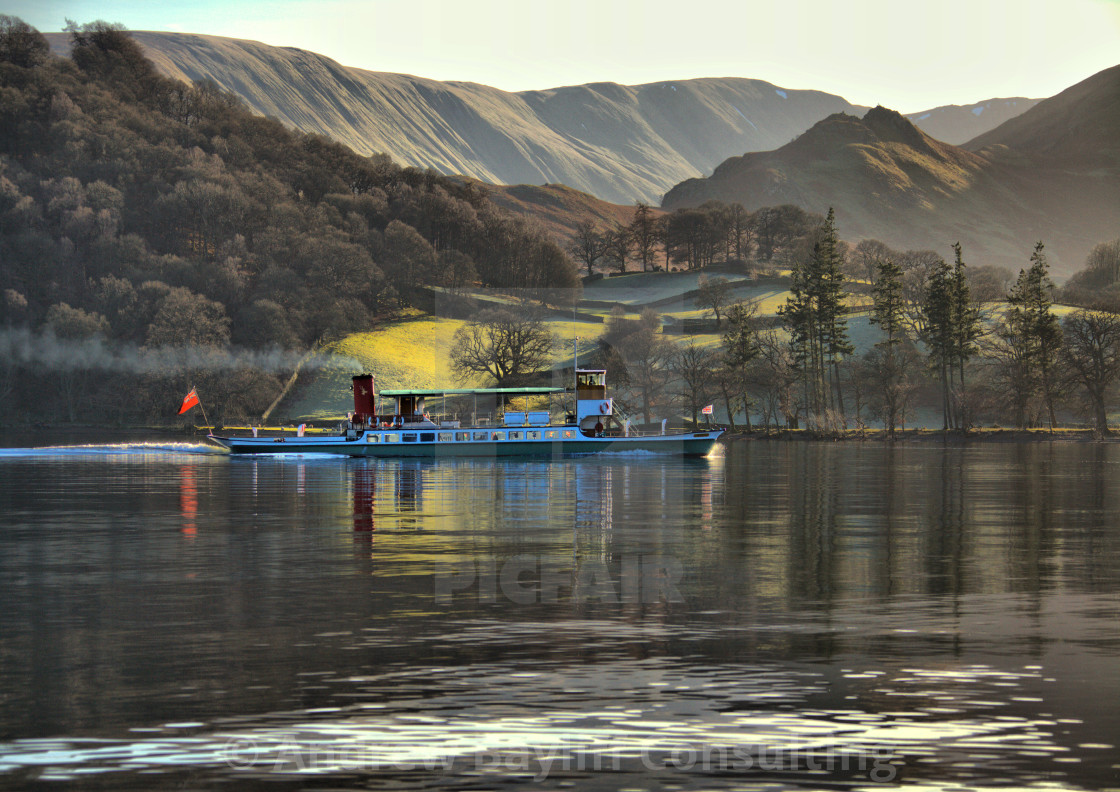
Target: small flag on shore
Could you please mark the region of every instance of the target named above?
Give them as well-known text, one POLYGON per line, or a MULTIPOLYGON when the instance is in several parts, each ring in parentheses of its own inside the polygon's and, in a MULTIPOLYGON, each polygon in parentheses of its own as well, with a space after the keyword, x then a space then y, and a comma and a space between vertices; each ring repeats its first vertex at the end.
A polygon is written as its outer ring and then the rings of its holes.
POLYGON ((179 415, 184 414, 195 406, 199 405, 200 402, 195 389, 193 387, 190 392, 186 395, 178 412, 179 415))
POLYGON ((710 404, 702 408, 701 412, 705 415, 713 415, 713 409, 714 405, 710 404))

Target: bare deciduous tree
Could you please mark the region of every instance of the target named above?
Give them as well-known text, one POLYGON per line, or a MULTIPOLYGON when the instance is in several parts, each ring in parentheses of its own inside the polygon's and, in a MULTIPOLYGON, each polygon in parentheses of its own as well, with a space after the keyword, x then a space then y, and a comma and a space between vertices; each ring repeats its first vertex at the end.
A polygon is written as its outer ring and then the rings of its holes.
POLYGON ((690 409, 693 427, 697 426, 699 409, 711 399, 715 386, 715 370, 719 364, 716 354, 711 350, 698 346, 690 339, 687 344, 676 349, 669 359, 668 368, 674 379, 673 383, 675 394, 690 409))
POLYGON ((899 259, 899 255, 884 243, 876 239, 865 239, 857 243, 846 260, 846 273, 852 280, 865 279, 869 284, 874 282, 878 273, 878 267, 882 261, 899 259))
POLYGON ((696 303, 699 307, 707 308, 715 318, 717 330, 720 329, 724 312, 732 296, 732 290, 730 282, 724 277, 710 277, 706 274, 702 274, 697 281, 698 291, 696 303))
POLYGON ((576 234, 568 249, 569 253, 576 262, 586 267, 588 276, 593 275, 595 265, 603 255, 605 247, 603 235, 591 221, 586 220, 579 223, 576 228, 576 234))
POLYGON ((633 248, 633 253, 642 264, 642 271, 648 271, 653 269, 658 239, 657 219, 654 215, 649 205, 639 201, 636 206, 634 215, 628 229, 633 248))
POLYGON ((1068 378, 1084 393, 1086 401, 1084 406, 1093 418, 1095 432, 1099 437, 1108 434, 1106 402, 1109 394, 1120 375, 1120 317, 1113 313, 1098 311, 1080 310, 1066 317, 1062 324, 1064 343, 1063 349, 1068 378))
POLYGON ((608 322, 603 335, 625 366, 626 389, 635 405, 640 404, 644 422, 648 423, 652 420, 653 410, 667 387, 668 379, 668 365, 674 346, 664 338, 660 331, 660 319, 654 310, 646 308, 638 321, 614 317, 608 322))
POLYGON ((628 228, 618 226, 603 235, 603 249, 604 257, 618 266, 619 273, 624 273, 631 253, 631 236, 628 228))
POLYGON ((463 326, 456 332, 450 355, 452 368, 463 381, 475 375, 484 375, 493 380, 498 388, 515 384, 530 374, 548 365, 551 361, 555 340, 540 316, 535 314, 522 315, 506 309, 494 309, 481 312, 476 319, 463 326))

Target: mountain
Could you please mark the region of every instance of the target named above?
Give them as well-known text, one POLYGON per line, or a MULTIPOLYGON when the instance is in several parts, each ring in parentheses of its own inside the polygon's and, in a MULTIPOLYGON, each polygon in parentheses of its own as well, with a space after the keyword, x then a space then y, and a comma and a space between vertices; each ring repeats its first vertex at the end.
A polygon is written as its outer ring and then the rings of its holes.
POLYGON ((1055 275, 1065 276, 1080 268, 1093 244, 1115 238, 1120 228, 1120 111, 1120 70, 1108 69, 960 147, 936 141, 898 113, 877 107, 861 119, 841 113, 829 117, 780 149, 732 158, 721 164, 709 178, 685 181, 666 194, 663 209, 693 206, 712 198, 743 203, 749 209, 790 202, 820 213, 834 206, 840 230, 846 239, 877 238, 897 248, 931 248, 947 254, 950 244, 961 241, 969 261, 1004 265, 1016 270, 1025 265, 1035 241, 1045 241, 1055 275))
POLYGON ((907 118, 927 134, 939 140, 956 145, 961 145, 1033 107, 1041 100, 1021 97, 1008 98, 995 98, 969 105, 949 105, 915 113, 907 114, 907 118))
MULTIPOLYGON (((208 79, 241 97, 254 110, 300 130, 327 135, 364 154, 387 152, 399 163, 464 175, 495 184, 561 183, 614 202, 631 203, 638 199, 658 203, 665 190, 684 179, 707 172, 731 154, 780 146, 831 113, 859 111, 842 98, 817 91, 787 90, 756 79, 700 79, 632 86, 605 83, 514 93, 472 83, 448 82, 344 67, 329 58, 301 50, 213 36, 135 31, 132 35, 163 74, 185 80, 208 79)), ((56 52, 65 52, 70 44, 65 34, 48 34, 56 52)))
MULTIPOLYGON (((739 202, 752 211, 762 206, 792 203, 823 214, 831 205, 836 211, 838 227, 845 238, 876 237, 891 245, 905 248, 946 247, 959 238, 954 232, 962 217, 945 215, 944 206, 963 194, 975 196, 982 204, 1016 205, 1015 196, 1001 188, 999 180, 992 178, 990 164, 978 155, 933 139, 896 112, 878 106, 861 118, 845 114, 831 115, 789 144, 773 151, 752 153, 723 162, 708 179, 692 179, 674 187, 666 196, 663 208, 670 209, 698 205, 713 198, 728 202, 739 202)), ((977 226, 974 237, 959 240, 971 250, 989 225, 977 226)))

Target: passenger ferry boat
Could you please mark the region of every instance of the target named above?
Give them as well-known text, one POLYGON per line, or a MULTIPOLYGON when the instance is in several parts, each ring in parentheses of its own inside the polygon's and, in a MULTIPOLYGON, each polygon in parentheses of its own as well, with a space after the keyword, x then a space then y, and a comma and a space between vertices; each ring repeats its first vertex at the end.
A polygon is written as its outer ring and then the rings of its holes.
POLYGON ((456 389, 386 390, 375 393, 373 374, 353 376, 354 411, 335 434, 318 435, 225 437, 209 436, 234 454, 331 454, 368 457, 539 456, 552 457, 609 452, 641 451, 694 456, 707 456, 723 430, 683 432, 662 431, 646 433, 631 430, 630 422, 617 417, 613 399, 606 396, 606 370, 575 369, 574 411, 564 412, 562 421, 553 421, 553 398, 573 390, 555 387, 480 389, 456 389), (501 412, 497 421, 479 415, 478 399, 500 405, 517 398, 547 399, 548 409, 501 412), (473 411, 459 410, 469 419, 438 417, 434 420, 427 411, 428 400, 471 402, 473 411), (388 399, 392 405, 391 411, 378 410, 379 402, 388 399))

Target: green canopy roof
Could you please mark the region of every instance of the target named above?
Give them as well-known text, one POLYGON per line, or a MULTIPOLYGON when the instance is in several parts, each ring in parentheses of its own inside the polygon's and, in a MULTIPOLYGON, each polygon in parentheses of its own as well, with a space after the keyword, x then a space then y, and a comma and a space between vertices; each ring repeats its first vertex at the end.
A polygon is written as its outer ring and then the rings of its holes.
POLYGON ((493 395, 516 396, 545 395, 566 392, 565 388, 557 387, 525 387, 521 388, 457 389, 423 389, 383 390, 379 391, 379 395, 386 397, 465 395, 493 395))

